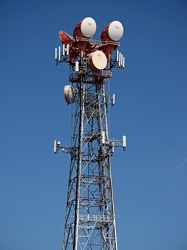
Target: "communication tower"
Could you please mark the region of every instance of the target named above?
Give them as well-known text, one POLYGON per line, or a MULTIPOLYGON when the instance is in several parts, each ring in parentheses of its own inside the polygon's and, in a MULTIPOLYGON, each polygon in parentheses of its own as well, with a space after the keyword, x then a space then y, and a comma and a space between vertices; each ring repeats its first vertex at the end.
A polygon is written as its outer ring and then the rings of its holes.
POLYGON ((64 229, 63 250, 118 250, 117 241, 113 189, 112 183, 111 162, 111 157, 114 152, 114 148, 120 146, 125 150, 126 146, 126 136, 122 136, 122 140, 117 140, 109 139, 108 122, 109 106, 115 104, 115 95, 110 97, 108 82, 112 75, 112 68, 118 68, 123 70, 125 66, 125 57, 118 50, 119 44, 118 40, 122 37, 124 30, 122 24, 118 21, 111 22, 103 29, 99 41, 92 39, 96 29, 96 22, 92 17, 87 17, 78 22, 75 28, 72 36, 63 31, 59 31, 59 37, 62 45, 55 48, 55 59, 57 65, 70 65, 69 84, 64 86, 64 97, 67 104, 73 105, 73 128, 70 146, 64 146, 57 140, 54 141, 54 153, 61 152, 70 153, 70 165, 64 229), (115 57, 111 56, 115 50, 115 57))

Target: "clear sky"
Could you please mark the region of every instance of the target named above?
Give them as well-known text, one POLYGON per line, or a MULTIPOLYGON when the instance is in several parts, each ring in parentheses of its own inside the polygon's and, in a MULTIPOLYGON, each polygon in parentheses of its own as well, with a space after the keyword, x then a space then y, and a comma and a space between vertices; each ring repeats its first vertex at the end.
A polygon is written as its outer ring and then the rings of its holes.
POLYGON ((105 25, 114 20, 118 20, 124 25, 125 33, 120 42, 120 51, 126 56, 126 67, 124 72, 114 69, 110 84, 112 93, 116 93, 116 105, 111 108, 110 119, 111 138, 120 139, 124 133, 127 137, 127 149, 125 154, 120 147, 116 149, 112 161, 113 182, 117 223, 118 245, 120 250, 187 250, 187 244, 187 0, 129 1, 125 0, 113 1, 73 1, 48 0, 44 1, 0 0, 0 7, 0 154, 0 250, 60 250, 62 244, 69 163, 69 155, 61 154, 53 155, 53 140, 58 139, 65 145, 69 145, 71 133, 71 107, 66 105, 63 96, 63 86, 68 83, 68 67, 56 67, 54 57, 54 47, 60 45, 58 31, 62 29, 71 34, 78 21, 89 16, 95 19, 97 26, 97 31, 93 38, 98 39, 105 25))

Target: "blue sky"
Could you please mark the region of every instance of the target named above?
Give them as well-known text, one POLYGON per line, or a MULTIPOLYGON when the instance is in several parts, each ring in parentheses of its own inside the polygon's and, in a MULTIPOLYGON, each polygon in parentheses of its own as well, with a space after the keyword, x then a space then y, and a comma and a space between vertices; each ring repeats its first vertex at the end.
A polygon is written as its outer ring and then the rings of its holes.
POLYGON ((69 155, 53 155, 53 139, 60 139, 64 145, 69 145, 71 132, 71 107, 66 105, 62 93, 64 84, 68 84, 68 67, 56 67, 54 59, 54 47, 60 45, 58 31, 62 29, 71 35, 77 22, 87 16, 94 18, 97 24, 97 31, 93 38, 98 39, 104 26, 111 21, 118 20, 124 25, 125 33, 120 42, 120 51, 126 56, 126 67, 124 72, 114 70, 110 85, 112 93, 116 93, 116 105, 111 108, 110 119, 111 138, 120 139, 125 132, 127 139, 127 149, 125 154, 120 148, 116 149, 112 161, 113 180, 119 250, 187 250, 187 244, 187 56, 187 2, 182 0, 132 1, 121 0, 111 3, 104 1, 43 1, 1 0, 0 5, 0 28, 1 32, 0 51, 0 167, 0 249, 5 250, 53 250, 60 250, 62 244, 69 163, 69 155))

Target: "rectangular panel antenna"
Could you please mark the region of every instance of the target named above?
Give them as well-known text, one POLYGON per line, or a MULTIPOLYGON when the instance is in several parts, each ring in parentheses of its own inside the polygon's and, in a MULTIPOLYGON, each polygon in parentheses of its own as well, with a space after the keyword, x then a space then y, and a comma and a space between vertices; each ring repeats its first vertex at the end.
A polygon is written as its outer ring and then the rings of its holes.
POLYGON ((125 152, 126 146, 126 136, 123 136, 122 141, 123 145, 123 149, 125 152))
POLYGON ((57 142, 58 141, 54 140, 54 153, 57 153, 57 142))
POLYGON ((102 144, 105 144, 106 142, 105 136, 105 132, 100 133, 102 134, 102 144))
POLYGON ((113 94, 112 97, 112 106, 116 105, 115 104, 115 94, 113 94))
POLYGON ((75 61, 75 71, 78 72, 79 70, 79 61, 75 61))
POLYGON ((124 69, 125 67, 125 57, 123 57, 123 64, 122 65, 124 69))
POLYGON ((63 43, 62 50, 62 54, 64 57, 65 53, 65 45, 63 43))
POLYGON ((60 62, 61 58, 61 46, 59 46, 58 49, 58 59, 60 62))
POLYGON ((56 47, 55 49, 55 60, 59 59, 58 58, 58 51, 56 47))
POLYGON ((119 59, 119 50, 117 50, 116 55, 116 61, 120 60, 119 59))
POLYGON ((121 61, 120 64, 122 68, 123 66, 123 54, 121 54, 121 61))
POLYGON ((69 57, 69 44, 67 44, 65 49, 67 57, 68 55, 69 57))
POLYGON ((121 53, 119 51, 119 61, 118 64, 120 68, 121 65, 121 53))

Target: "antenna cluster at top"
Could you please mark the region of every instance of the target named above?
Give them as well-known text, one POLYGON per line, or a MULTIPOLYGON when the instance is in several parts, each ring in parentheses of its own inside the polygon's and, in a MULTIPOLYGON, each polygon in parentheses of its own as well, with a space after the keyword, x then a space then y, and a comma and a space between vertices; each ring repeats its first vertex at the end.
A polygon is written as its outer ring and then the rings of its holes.
POLYGON ((55 59, 57 64, 62 63, 70 63, 73 67, 74 72, 85 72, 80 70, 80 68, 84 68, 85 65, 94 71, 98 71, 108 69, 110 70, 113 67, 117 67, 123 70, 125 66, 125 57, 116 49, 119 45, 118 41, 122 38, 124 31, 123 25, 118 21, 113 21, 107 24, 101 33, 99 42, 91 40, 96 31, 96 23, 94 19, 90 17, 86 17, 77 23, 73 32, 73 36, 69 35, 68 33, 63 30, 59 31, 59 36, 62 46, 55 48, 55 59), (115 49, 116 51, 116 55, 114 61, 112 58, 112 54, 115 49))

